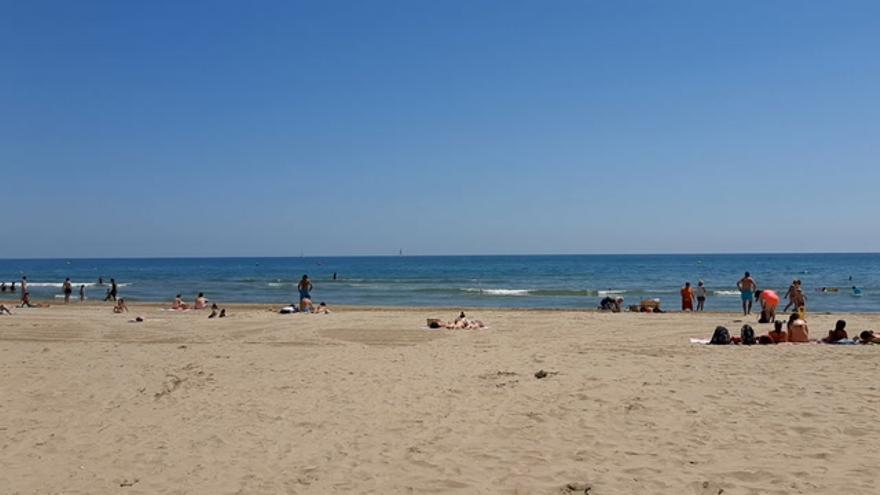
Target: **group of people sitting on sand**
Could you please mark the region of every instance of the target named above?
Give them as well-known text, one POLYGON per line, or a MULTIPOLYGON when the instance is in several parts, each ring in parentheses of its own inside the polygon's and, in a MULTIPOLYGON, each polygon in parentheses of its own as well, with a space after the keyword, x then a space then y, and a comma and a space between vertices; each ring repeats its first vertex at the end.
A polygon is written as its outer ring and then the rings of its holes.
POLYGON ((205 297, 203 292, 199 292, 193 304, 192 308, 187 304, 183 301, 181 294, 177 294, 171 306, 171 309, 181 311, 192 309, 200 310, 209 308, 208 307, 209 300, 205 297))
POLYGON ((193 303, 192 307, 184 302, 181 294, 177 294, 171 306, 171 309, 177 311, 186 311, 191 309, 196 310, 203 310, 208 309, 210 303, 211 312, 207 318, 214 318, 216 317, 223 318, 227 316, 227 311, 225 308, 221 308, 215 303, 211 303, 205 296, 203 292, 199 292, 193 303))
POLYGON ((440 319, 430 318, 427 321, 428 327, 432 329, 438 329, 442 328, 447 329, 479 329, 486 328, 486 326, 482 321, 478 320, 468 319, 463 311, 453 322, 447 322, 440 319))
MULTIPOLYGON (((793 313, 787 322, 780 320, 774 321, 774 328, 765 335, 757 336, 753 327, 747 324, 742 326, 739 337, 731 336, 727 327, 717 326, 709 343, 715 345, 758 345, 789 343, 806 343, 813 342, 810 337, 808 325, 799 313, 793 313)), ((872 330, 867 330, 860 332, 857 338, 850 338, 846 330, 846 320, 837 320, 834 329, 830 330, 826 336, 815 342, 829 344, 880 344, 880 336, 876 336, 872 330)))

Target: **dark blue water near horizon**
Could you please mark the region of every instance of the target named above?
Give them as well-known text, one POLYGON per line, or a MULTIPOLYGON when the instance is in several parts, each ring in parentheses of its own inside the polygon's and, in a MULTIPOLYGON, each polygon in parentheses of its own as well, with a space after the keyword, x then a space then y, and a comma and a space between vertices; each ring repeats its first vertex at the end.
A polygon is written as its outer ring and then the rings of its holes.
MULTIPOLYGON (((645 298, 661 298, 666 309, 678 309, 678 292, 685 281, 704 280, 709 291, 707 310, 734 311, 740 304, 735 285, 745 270, 751 272, 761 288, 773 288, 783 294, 793 278, 803 280, 810 311, 880 311, 880 253, 855 254, 757 254, 440 256, 240 258, 66 259, 0 259, 0 281, 10 282, 28 275, 32 294, 37 299, 58 299, 64 277, 71 277, 75 285, 86 284, 88 299, 102 299, 106 288, 97 286, 98 277, 117 279, 121 296, 136 301, 170 301, 179 292, 189 301, 201 290, 212 300, 230 302, 286 303, 296 300, 296 284, 304 273, 314 281, 313 299, 331 304, 381 306, 520 307, 525 308, 595 308, 604 295, 621 295, 629 305, 645 298), (852 286, 857 286, 862 294, 855 295, 852 286), (335 271, 339 279, 331 280, 335 271)), ((15 300, 19 294, 0 293, 0 300, 15 300)))

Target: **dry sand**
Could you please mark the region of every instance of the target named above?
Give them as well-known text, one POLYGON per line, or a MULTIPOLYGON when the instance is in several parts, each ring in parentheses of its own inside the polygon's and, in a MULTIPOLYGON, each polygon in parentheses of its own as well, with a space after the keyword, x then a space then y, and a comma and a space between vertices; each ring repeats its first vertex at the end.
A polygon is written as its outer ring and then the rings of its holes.
MULTIPOLYGON (((138 305, 129 315, 114 315, 106 305, 28 309, 0 319, 0 493, 206 493, 506 493, 675 494, 876 494, 880 454, 879 346, 792 345, 720 348, 688 344, 688 337, 709 337, 716 323, 738 328, 733 314, 601 314, 586 312, 475 310, 471 314, 491 324, 490 330, 426 331, 425 317, 454 318, 454 310, 399 309, 378 311, 350 309, 329 315, 278 315, 260 307, 234 307, 230 319, 208 320, 205 313, 173 313, 138 305), (139 325, 126 322, 138 313, 147 319, 139 325), (533 374, 541 368, 551 374, 540 381, 533 374)), ((814 315, 809 321, 815 336, 843 316, 851 329, 880 328, 880 315, 814 315)))

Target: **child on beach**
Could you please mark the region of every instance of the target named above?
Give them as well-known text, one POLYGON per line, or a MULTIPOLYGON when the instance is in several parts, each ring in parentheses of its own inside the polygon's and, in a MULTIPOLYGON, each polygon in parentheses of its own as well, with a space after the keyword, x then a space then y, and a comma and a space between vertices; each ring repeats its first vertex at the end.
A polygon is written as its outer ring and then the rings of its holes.
POLYGON ((787 312, 791 306, 797 308, 797 306, 795 303, 795 293, 798 289, 799 284, 799 280, 794 279, 783 297, 789 301, 784 308, 782 312, 787 312))
POLYGON ((85 285, 81 285, 79 289, 79 298, 80 302, 84 302, 85 298, 85 285))

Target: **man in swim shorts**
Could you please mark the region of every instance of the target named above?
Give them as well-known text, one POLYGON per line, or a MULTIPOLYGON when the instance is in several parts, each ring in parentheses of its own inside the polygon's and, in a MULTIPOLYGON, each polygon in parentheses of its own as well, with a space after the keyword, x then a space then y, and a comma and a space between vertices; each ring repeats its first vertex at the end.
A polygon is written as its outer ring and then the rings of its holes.
POLYGON ((749 272, 745 272, 744 277, 737 282, 737 287, 741 294, 742 304, 744 315, 749 315, 752 309, 752 304, 754 293, 757 288, 757 285, 755 281, 751 276, 749 272))

